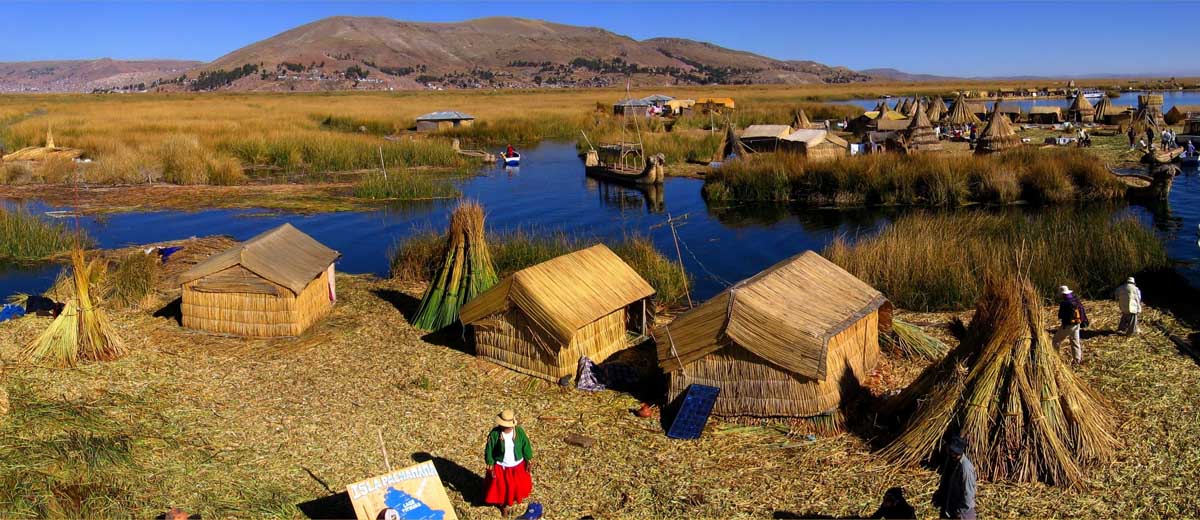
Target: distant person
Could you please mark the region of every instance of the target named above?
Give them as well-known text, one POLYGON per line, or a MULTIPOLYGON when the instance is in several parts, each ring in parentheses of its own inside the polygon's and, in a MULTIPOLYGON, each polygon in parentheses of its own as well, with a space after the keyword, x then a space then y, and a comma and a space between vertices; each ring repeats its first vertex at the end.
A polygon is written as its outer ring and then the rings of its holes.
POLYGON ((946 443, 947 457, 941 468, 941 477, 938 489, 934 493, 932 502, 939 510, 940 518, 973 520, 976 518, 975 503, 977 478, 974 466, 965 453, 966 441, 961 437, 956 435, 946 443))
POLYGON ((1193 141, 1188 139, 1187 150, 1187 155, 1190 157, 1196 157, 1196 149, 1193 141))
POLYGON ((1058 313, 1061 325, 1055 334, 1052 342, 1055 349, 1065 339, 1069 339, 1073 350, 1073 361, 1074 365, 1082 364, 1082 345, 1080 337, 1080 330, 1089 326, 1089 322, 1084 308, 1079 300, 1067 286, 1061 286, 1059 290, 1061 298, 1058 313))
POLYGON ((505 156, 508 157, 512 157, 515 155, 515 151, 514 147, 510 144, 508 144, 506 149, 505 156))
POLYGON ((904 495, 904 491, 902 487, 891 487, 885 493, 881 505, 873 514, 867 517, 871 519, 904 520, 917 519, 915 508, 908 503, 904 495))
POLYGON ((1116 297, 1121 315, 1118 327, 1118 331, 1128 336, 1135 336, 1140 332, 1139 327, 1139 315, 1141 311, 1141 294, 1140 289, 1136 286, 1134 277, 1129 277, 1126 282, 1117 288, 1116 293, 1116 297))
POLYGON ((532 488, 532 481, 530 468, 533 455, 530 441, 523 428, 518 427, 514 410, 506 409, 496 416, 496 426, 489 432, 485 449, 486 474, 484 503, 499 507, 503 516, 508 517, 511 506, 519 504, 530 495, 532 488))
POLYGON ((1148 126, 1145 131, 1146 137, 1146 141, 1150 151, 1153 151, 1154 136, 1154 132, 1152 128, 1148 126))
POLYGON ((969 139, 972 143, 973 142, 975 141, 977 136, 976 129, 975 125, 973 123, 969 128, 969 139))
POLYGON ((1131 126, 1130 124, 1127 134, 1130 149, 1133 150, 1135 147, 1136 136, 1136 132, 1132 124, 1131 126))

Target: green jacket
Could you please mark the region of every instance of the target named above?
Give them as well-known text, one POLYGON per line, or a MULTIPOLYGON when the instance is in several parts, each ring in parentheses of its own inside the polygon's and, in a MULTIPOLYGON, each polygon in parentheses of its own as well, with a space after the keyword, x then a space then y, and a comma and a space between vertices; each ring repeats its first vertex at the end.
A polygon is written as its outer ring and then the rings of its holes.
MULTIPOLYGON (((498 427, 493 429, 489 432, 485 449, 485 461, 488 466, 492 466, 504 459, 504 444, 500 437, 501 429, 498 427)), ((531 444, 525 432, 522 427, 516 425, 514 440, 514 457, 517 459, 522 459, 526 461, 532 461, 533 455, 531 444)))

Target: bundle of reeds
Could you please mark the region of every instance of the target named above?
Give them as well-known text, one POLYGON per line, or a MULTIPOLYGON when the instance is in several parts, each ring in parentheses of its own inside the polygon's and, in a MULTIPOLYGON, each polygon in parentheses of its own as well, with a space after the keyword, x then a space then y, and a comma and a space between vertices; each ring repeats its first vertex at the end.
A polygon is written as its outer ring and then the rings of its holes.
POLYGON ((897 319, 893 319, 891 333, 880 333, 880 344, 905 357, 919 357, 931 360, 939 359, 950 349, 943 342, 925 332, 919 326, 897 319))
POLYGON ((82 249, 76 249, 71 252, 72 268, 72 297, 68 299, 63 310, 47 329, 25 347, 26 358, 62 367, 75 366, 80 360, 110 360, 118 358, 125 353, 124 345, 99 306, 100 300, 96 292, 103 283, 107 272, 107 263, 101 258, 86 259, 82 249))
POLYGON ((1041 481, 1054 485, 1076 486, 1084 481, 1083 465, 1111 460, 1118 443, 1112 433, 1115 419, 1109 405, 1075 375, 1054 348, 1044 326, 1041 302, 1028 279, 1018 275, 989 281, 962 344, 941 362, 929 368, 890 404, 890 411, 907 420, 901 434, 882 450, 882 456, 897 464, 914 465, 934 457, 947 433, 958 433, 968 441, 967 453, 985 479, 1021 482, 1041 481))
POLYGON ((498 281, 485 238, 484 214, 482 206, 473 201, 465 201, 456 208, 450 218, 450 225, 443 250, 439 257, 444 258, 412 319, 412 325, 425 330, 438 330, 458 320, 459 309, 466 302, 495 285, 498 281))

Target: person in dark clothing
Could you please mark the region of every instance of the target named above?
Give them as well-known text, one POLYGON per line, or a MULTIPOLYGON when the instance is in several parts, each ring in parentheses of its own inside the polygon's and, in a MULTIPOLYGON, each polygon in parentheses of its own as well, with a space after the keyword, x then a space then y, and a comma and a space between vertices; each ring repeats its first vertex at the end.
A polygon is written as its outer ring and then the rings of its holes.
POLYGON ((1084 308, 1079 300, 1067 286, 1061 286, 1059 290, 1061 298, 1058 313, 1061 324, 1053 339, 1052 345, 1056 348, 1064 339, 1069 339, 1073 350, 1073 362, 1077 365, 1082 362, 1082 345, 1080 337, 1080 330, 1089 326, 1089 321, 1084 308))
POLYGON ((1129 146, 1131 150, 1135 148, 1136 132, 1132 124, 1128 128, 1127 136, 1129 141, 1129 146))
POLYGON ((882 503, 878 509, 871 515, 866 518, 875 519, 900 520, 917 519, 915 508, 905 500, 903 487, 892 487, 885 492, 882 503))
POLYGON ((1147 146, 1148 146, 1150 151, 1154 151, 1154 129, 1148 126, 1145 130, 1147 146))
POLYGON ((966 442, 962 437, 956 435, 947 442, 947 457, 941 469, 941 478, 939 486, 933 497, 932 503, 939 508, 940 518, 974 520, 976 516, 975 506, 976 486, 976 474, 972 463, 965 454, 966 442))

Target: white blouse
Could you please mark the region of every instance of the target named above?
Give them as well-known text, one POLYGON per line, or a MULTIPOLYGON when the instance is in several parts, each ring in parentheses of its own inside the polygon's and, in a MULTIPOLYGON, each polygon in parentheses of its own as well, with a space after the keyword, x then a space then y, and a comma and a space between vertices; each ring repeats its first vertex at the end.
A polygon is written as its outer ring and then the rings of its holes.
POLYGON ((497 462, 500 466, 507 468, 515 467, 523 462, 523 458, 520 459, 516 458, 514 443, 515 435, 515 429, 511 432, 507 433, 501 432, 500 434, 504 450, 503 458, 497 462))

